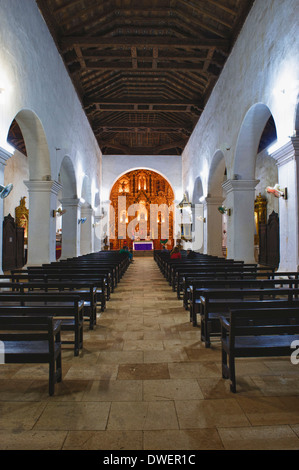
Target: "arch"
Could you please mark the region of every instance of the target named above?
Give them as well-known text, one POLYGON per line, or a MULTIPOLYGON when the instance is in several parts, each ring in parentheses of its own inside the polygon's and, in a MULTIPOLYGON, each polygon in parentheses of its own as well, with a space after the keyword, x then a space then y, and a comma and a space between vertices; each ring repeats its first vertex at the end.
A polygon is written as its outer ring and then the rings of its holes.
POLYGON ((16 114, 15 119, 23 135, 28 157, 29 175, 30 180, 51 180, 51 168, 49 148, 45 132, 41 122, 37 115, 32 111, 28 109, 23 109, 16 114))
POLYGON ((112 187, 110 193, 110 224, 113 228, 113 237, 110 235, 110 245, 112 249, 119 249, 124 243, 131 247, 133 240, 139 237, 142 239, 152 239, 155 249, 161 249, 161 239, 167 239, 172 247, 173 243, 173 228, 174 192, 171 185, 167 179, 158 172, 154 170, 142 168, 134 169, 123 173, 117 178, 112 187), (137 211, 137 219, 135 217, 137 211))
POLYGON ((62 198, 77 198, 77 188, 76 177, 74 167, 70 157, 66 155, 63 159, 60 167, 59 176, 59 180, 62 186, 62 198))
POLYGON ((256 103, 247 112, 241 126, 237 141, 233 167, 233 175, 231 175, 231 179, 236 179, 253 180, 255 177, 255 165, 256 157, 261 137, 267 122, 271 115, 270 109, 264 103, 256 103))
POLYGON ((192 204, 197 204, 201 201, 198 200, 203 196, 203 189, 202 180, 200 176, 198 176, 195 181, 194 186, 192 198, 192 204))
POLYGON ((226 168, 225 160, 223 152, 221 150, 217 150, 212 158, 209 172, 207 192, 209 197, 222 197, 222 184, 224 179, 226 168))
POLYGON ((91 206, 92 205, 91 196, 91 186, 89 178, 86 174, 83 179, 82 186, 81 194, 81 198, 84 199, 85 203, 91 206))
MULTIPOLYGON (((118 175, 114 180, 109 191, 109 196, 111 193, 111 191, 116 182, 122 177, 127 174, 133 171, 142 170, 150 171, 158 174, 165 179, 170 186, 175 196, 175 192, 172 184, 166 175, 158 170, 148 167, 133 167, 131 168, 126 170, 118 175)), ((175 199, 177 199, 176 196, 175 199)))

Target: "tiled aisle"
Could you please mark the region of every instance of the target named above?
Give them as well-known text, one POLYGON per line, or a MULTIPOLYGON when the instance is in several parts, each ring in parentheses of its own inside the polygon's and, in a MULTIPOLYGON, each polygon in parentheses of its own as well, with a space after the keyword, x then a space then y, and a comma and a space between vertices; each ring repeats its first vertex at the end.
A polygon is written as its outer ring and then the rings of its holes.
POLYGON ((200 342, 200 331, 189 324, 188 315, 160 273, 152 258, 136 258, 112 296, 94 331, 85 330, 84 349, 80 357, 74 357, 71 349, 63 352, 63 383, 56 386, 55 397, 49 397, 47 393, 48 367, 43 365, 12 365, 0 366, 0 449, 113 449, 135 450, 259 449, 299 449, 299 365, 293 366, 288 358, 239 360, 237 366, 238 393, 234 395, 229 392, 229 383, 221 378, 220 351, 219 345, 215 344, 207 351, 200 342))

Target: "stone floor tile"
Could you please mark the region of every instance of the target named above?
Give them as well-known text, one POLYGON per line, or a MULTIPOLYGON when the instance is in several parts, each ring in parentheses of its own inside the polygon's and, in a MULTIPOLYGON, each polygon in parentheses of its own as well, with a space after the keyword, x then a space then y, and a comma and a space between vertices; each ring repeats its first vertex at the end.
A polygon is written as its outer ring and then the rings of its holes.
POLYGON ((175 403, 178 415, 179 423, 181 429, 204 428, 219 427, 223 427, 227 426, 231 427, 240 426, 248 426, 250 423, 242 409, 235 399, 211 399, 209 400, 200 400, 176 401, 175 403))
POLYGON ((34 430, 67 430, 103 430, 106 428, 110 407, 110 403, 102 402, 82 402, 78 403, 64 402, 50 402, 45 408, 34 427, 34 430))
POLYGON ((164 379, 169 379, 169 373, 167 364, 155 363, 151 364, 147 363, 145 364, 123 364, 119 365, 118 372, 118 377, 117 375, 118 380, 141 380, 164 379))
POLYGON ((203 395, 199 387, 197 380, 193 379, 174 379, 170 380, 144 380, 143 385, 143 398, 145 401, 164 400, 197 400, 203 398, 203 395))
POLYGON ((109 430, 143 430, 166 429, 178 429, 178 422, 175 407, 173 401, 149 402, 142 401, 144 402, 134 402, 112 403, 107 428, 109 430))
POLYGON ((299 450, 299 438, 291 428, 290 426, 254 426, 250 427, 228 428, 217 428, 221 439, 226 450, 299 450))
POLYGON ((39 450, 37 451, 44 450, 44 451, 51 450, 61 450, 67 435, 66 431, 21 431, 17 430, 10 433, 0 430, 0 450, 10 450, 19 451, 26 450, 30 451, 39 450))
POLYGON ((94 402, 98 401, 102 401, 106 402, 111 401, 142 401, 142 381, 134 380, 103 380, 101 381, 93 381, 85 392, 82 401, 90 401, 94 402))
POLYGON ((168 450, 173 451, 178 450, 223 450, 223 445, 216 429, 186 429, 182 430, 174 430, 152 431, 144 431, 144 450, 168 450))
MULTIPOLYGON (((121 431, 107 430, 105 431, 70 431, 68 434, 63 446, 63 450, 107 450, 143 450, 143 431, 121 431)), ((97 462, 101 463, 100 455, 97 462)))

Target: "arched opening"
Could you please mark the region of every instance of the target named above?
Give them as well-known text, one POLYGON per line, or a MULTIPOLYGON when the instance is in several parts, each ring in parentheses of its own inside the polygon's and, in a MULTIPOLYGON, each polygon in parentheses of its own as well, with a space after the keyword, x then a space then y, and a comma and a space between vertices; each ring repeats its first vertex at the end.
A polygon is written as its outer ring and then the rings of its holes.
POLYGON ((227 223, 226 214, 221 215, 217 209, 222 205, 224 197, 223 196, 223 190, 222 186, 226 178, 226 167, 224 155, 221 150, 217 150, 213 156, 210 167, 207 188, 207 197, 205 202, 206 208, 205 243, 205 252, 212 255, 221 257, 226 255, 226 247, 227 223))
POLYGON ((117 250, 126 245, 132 250, 134 241, 152 241, 154 249, 161 249, 162 244, 166 244, 170 249, 173 245, 173 224, 174 216, 173 212, 174 194, 172 187, 164 177, 152 170, 138 169, 126 173, 119 177, 112 187, 110 195, 111 206, 110 215, 115 220, 110 220, 110 227, 113 226, 113 235, 110 229, 110 249, 117 250))
MULTIPOLYGON (((12 199, 8 200, 4 212, 8 211, 14 217, 15 208, 21 209, 21 201, 27 205, 26 209, 28 213, 28 225, 26 229, 28 237, 28 264, 36 264, 43 262, 47 262, 51 259, 55 259, 55 226, 50 217, 51 206, 57 196, 55 184, 51 180, 51 170, 49 150, 45 133, 41 122, 36 114, 28 109, 23 109, 17 113, 10 126, 7 136, 7 142, 16 149, 4 172, 4 180, 14 184, 14 190, 12 194, 12 199)), ((26 235, 24 241, 24 250, 26 254, 26 235)))
POLYGON ((265 192, 267 185, 277 183, 277 169, 274 160, 268 157, 267 148, 277 139, 276 126, 270 110, 267 106, 262 103, 257 103, 250 108, 243 121, 240 130, 237 142, 235 155, 231 178, 227 186, 229 202, 233 208, 231 226, 232 236, 230 246, 229 256, 237 259, 241 259, 247 262, 257 262, 259 257, 257 255, 257 237, 260 233, 258 227, 255 210, 258 202, 257 197, 263 196, 268 198, 265 192), (276 178, 275 182, 272 181, 276 178))
POLYGON ((93 227, 94 221, 94 213, 91 200, 92 196, 90 180, 86 174, 83 179, 80 202, 81 200, 81 213, 80 217, 78 221, 80 233, 80 254, 86 254, 92 252, 94 247, 93 227))
MULTIPOLYGON (((69 156, 64 156, 60 168, 58 178, 61 188, 58 195, 59 205, 57 208, 56 217, 56 259, 60 258, 62 254, 62 247, 76 244, 76 239, 74 239, 74 229, 76 226, 72 220, 73 217, 77 217, 72 208, 78 206, 76 178, 73 164, 69 156)), ((75 247, 73 245, 71 253, 65 253, 65 255, 76 253, 75 247)))
POLYGON ((204 199, 204 195, 202 182, 201 177, 197 177, 194 184, 192 199, 192 247, 194 251, 203 252, 204 228, 204 223, 207 221, 204 217, 204 204, 203 206, 204 199))

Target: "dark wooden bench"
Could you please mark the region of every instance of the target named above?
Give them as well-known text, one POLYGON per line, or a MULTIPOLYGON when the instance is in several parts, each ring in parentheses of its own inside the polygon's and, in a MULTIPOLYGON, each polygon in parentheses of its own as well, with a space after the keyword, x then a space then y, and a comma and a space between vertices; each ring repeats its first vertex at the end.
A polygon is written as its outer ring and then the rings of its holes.
POLYGON ((231 381, 230 390, 236 394, 235 358, 242 357, 270 357, 291 356, 292 351, 291 346, 293 341, 299 341, 299 307, 286 307, 284 308, 264 308, 244 310, 231 310, 228 319, 224 317, 220 317, 221 327, 222 365, 222 377, 231 381))
MULTIPOLYGON (((50 280, 46 282, 43 280, 32 282, 28 280, 28 282, 11 282, 5 283, 0 281, 0 294, 2 293, 13 292, 22 294, 28 292, 33 292, 37 291, 41 293, 47 293, 51 294, 60 293, 67 293, 69 292, 73 295, 78 295, 84 302, 84 310, 83 315, 89 322, 89 328, 93 329, 96 324, 97 293, 97 287, 88 281, 60 281, 50 280)), ((103 312, 103 306, 101 301, 101 309, 103 312)))
POLYGON ((11 292, 0 293, 0 314, 8 313, 22 315, 46 315, 55 317, 61 319, 61 331, 74 331, 74 341, 62 341, 62 344, 74 344, 74 355, 78 356, 80 350, 83 346, 83 315, 84 303, 79 296, 70 293, 62 294, 36 293, 32 292, 22 294, 11 292))
MULTIPOLYGON (((201 317, 201 338, 206 347, 210 347, 212 336, 219 337, 221 332, 219 318, 228 314, 229 309, 236 308, 255 308, 254 302, 263 301, 267 307, 272 302, 279 303, 286 302, 290 305, 294 305, 299 302, 296 297, 299 293, 299 289, 288 289, 284 288, 270 289, 227 289, 223 290, 213 289, 205 289, 200 299, 201 301, 200 313, 201 317)), ((192 325, 196 326, 195 321, 192 325)))
POLYGON ((55 384, 62 381, 61 345, 60 334, 61 322, 56 320, 51 316, 28 316, 24 317, 20 316, 0 315, 0 341, 2 341, 4 346, 4 364, 9 363, 49 363, 49 395, 54 395, 55 384))
MULTIPOLYGON (((255 271, 245 271, 241 270, 235 271, 226 270, 222 271, 209 271, 208 273, 188 274, 184 273, 182 278, 181 289, 183 292, 183 304, 186 310, 190 309, 189 308, 189 304, 191 301, 191 294, 196 287, 201 287, 206 281, 213 282, 213 281, 227 283, 224 281, 244 281, 269 279, 272 274, 272 272, 265 271, 262 269, 255 271)), ((178 299, 182 298, 180 297, 180 290, 177 294, 178 299)))
POLYGON ((88 281, 86 280, 97 282, 97 286, 102 294, 102 299, 103 306, 105 297, 108 301, 113 290, 112 285, 111 276, 101 272, 93 270, 86 271, 88 270, 81 271, 70 269, 58 269, 37 267, 33 269, 19 270, 13 270, 11 274, 13 282, 19 282, 24 281, 25 276, 28 276, 28 280, 34 282, 40 280, 47 282, 48 279, 59 281, 63 281, 67 280, 72 281, 88 281))
POLYGON ((84 284, 97 288, 97 298, 100 303, 102 312, 104 311, 106 306, 106 300, 110 300, 110 291, 111 293, 109 281, 107 285, 105 276, 89 274, 72 274, 61 272, 49 271, 41 269, 41 270, 33 272, 22 271, 20 272, 13 271, 10 277, 12 282, 19 283, 31 282, 32 283, 36 282, 47 283, 65 283, 66 288, 77 284, 79 289, 81 283, 82 287, 84 284))
POLYGON ((200 281, 197 280, 190 284, 190 303, 189 307, 190 315, 190 321, 196 324, 196 316, 199 312, 199 307, 201 303, 201 298, 203 295, 204 289, 245 289, 253 288, 264 289, 283 287, 292 288, 299 288, 299 280, 281 279, 277 280, 273 279, 242 278, 238 279, 235 278, 231 279, 226 277, 222 279, 204 279, 200 281))

